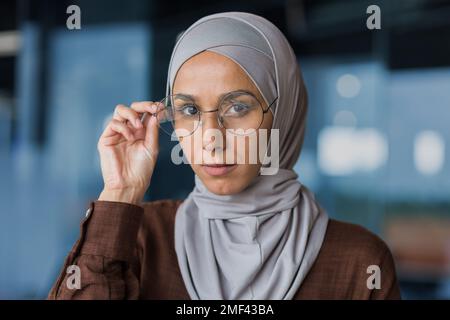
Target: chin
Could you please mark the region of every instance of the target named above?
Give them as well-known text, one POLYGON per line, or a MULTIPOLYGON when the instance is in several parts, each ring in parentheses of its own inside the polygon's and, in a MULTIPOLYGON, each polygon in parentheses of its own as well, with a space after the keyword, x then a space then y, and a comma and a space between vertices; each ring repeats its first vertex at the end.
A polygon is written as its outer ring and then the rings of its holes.
POLYGON ((238 168, 229 174, 222 176, 212 176, 207 174, 202 170, 201 166, 195 166, 194 170, 208 190, 213 193, 219 195, 230 195, 238 193, 245 189, 249 182, 247 182, 246 175, 238 170, 244 168, 238 168))
POLYGON ((203 182, 209 191, 215 194, 220 195, 229 195, 238 193, 244 189, 246 185, 245 183, 238 183, 241 181, 236 181, 237 177, 221 177, 221 178, 206 176, 200 176, 203 182))

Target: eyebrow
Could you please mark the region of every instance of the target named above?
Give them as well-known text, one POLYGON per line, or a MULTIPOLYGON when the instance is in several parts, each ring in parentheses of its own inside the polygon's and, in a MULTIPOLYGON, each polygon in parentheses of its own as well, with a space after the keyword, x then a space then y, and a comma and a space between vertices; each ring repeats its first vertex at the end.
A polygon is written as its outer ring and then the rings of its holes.
MULTIPOLYGON (((254 94, 254 93, 244 89, 239 89, 223 93, 218 97, 217 102, 217 103, 220 101, 227 95, 235 93, 245 93, 250 95, 256 98, 254 94)), ((191 101, 195 102, 196 98, 194 95, 192 95, 184 93, 177 93, 179 94, 174 94, 175 97, 186 101, 191 101)))

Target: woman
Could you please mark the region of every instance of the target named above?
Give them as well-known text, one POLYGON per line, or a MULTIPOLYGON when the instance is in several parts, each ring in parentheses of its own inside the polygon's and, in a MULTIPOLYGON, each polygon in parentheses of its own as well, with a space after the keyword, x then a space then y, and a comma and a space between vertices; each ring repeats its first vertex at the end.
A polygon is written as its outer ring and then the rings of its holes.
POLYGON ((294 52, 281 32, 264 18, 246 13, 231 12, 212 15, 202 18, 185 31, 175 46, 169 67, 166 98, 163 103, 137 102, 129 107, 118 105, 98 144, 105 187, 97 200, 92 203, 82 224, 80 237, 67 258, 62 272, 49 295, 50 299, 392 299, 400 297, 391 253, 383 242, 364 228, 330 219, 307 188, 300 183, 292 169, 299 156, 303 140, 307 107, 307 95, 294 52), (169 200, 141 203, 144 193, 149 186, 158 153, 158 122, 171 120, 185 156, 195 173, 195 188, 184 201, 169 200), (260 143, 263 130, 270 130, 270 146, 277 145, 280 149, 268 159, 267 142, 263 145, 264 157, 251 163, 250 135, 256 132, 260 143), (71 280, 65 269, 72 265, 79 266, 81 278, 79 289, 67 284, 71 280), (244 136, 244 148, 230 142, 238 136, 244 136), (274 166, 279 155, 279 169, 267 174, 262 171, 274 166), (206 134, 207 129, 222 133, 221 137, 206 134), (233 156, 234 162, 224 161, 226 152, 233 156), (369 271, 378 266, 379 274, 374 275, 369 271), (200 144, 191 143, 200 134, 200 144), (235 129, 245 129, 241 132, 226 133, 235 129))

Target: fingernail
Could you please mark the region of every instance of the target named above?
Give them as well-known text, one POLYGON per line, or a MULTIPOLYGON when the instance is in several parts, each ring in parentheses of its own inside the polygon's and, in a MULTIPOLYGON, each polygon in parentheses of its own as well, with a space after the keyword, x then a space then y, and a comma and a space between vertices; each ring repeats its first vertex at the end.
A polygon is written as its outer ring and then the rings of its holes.
POLYGON ((141 128, 142 126, 142 124, 140 120, 138 119, 136 119, 135 122, 135 124, 137 128, 141 128))

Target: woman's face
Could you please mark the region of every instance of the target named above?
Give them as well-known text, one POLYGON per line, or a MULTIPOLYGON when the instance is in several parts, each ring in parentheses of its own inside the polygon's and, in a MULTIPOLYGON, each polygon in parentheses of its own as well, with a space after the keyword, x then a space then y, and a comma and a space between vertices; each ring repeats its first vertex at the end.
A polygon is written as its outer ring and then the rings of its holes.
MULTIPOLYGON (((261 166, 261 158, 257 155, 257 161, 250 157, 250 153, 256 151, 249 147, 251 138, 255 139, 259 147, 259 134, 244 136, 239 137, 245 144, 237 143, 238 136, 226 136, 226 130, 220 126, 217 120, 217 112, 201 114, 202 125, 196 129, 193 135, 180 139, 183 152, 195 173, 202 181, 211 193, 223 195, 238 193, 247 187, 258 174, 261 166), (220 130, 222 139, 221 141, 208 132, 208 129, 220 130), (225 157, 226 153, 233 154, 232 161, 225 157), (195 140, 194 135, 201 138, 195 140), (225 164, 228 166, 219 166, 225 164), (234 143, 230 142, 234 139, 234 143)), ((261 104, 265 111, 268 107, 259 91, 243 69, 229 58, 213 52, 205 51, 187 60, 178 71, 174 82, 173 95, 191 96, 199 110, 203 112, 217 109, 223 95, 236 91, 245 91, 254 95, 261 104)), ((269 139, 273 118, 271 111, 264 113, 258 133, 265 129, 269 139)))

